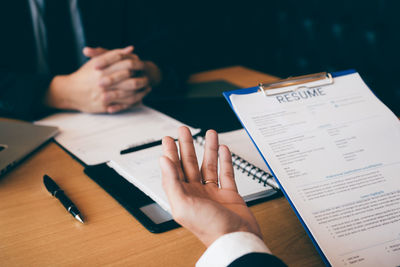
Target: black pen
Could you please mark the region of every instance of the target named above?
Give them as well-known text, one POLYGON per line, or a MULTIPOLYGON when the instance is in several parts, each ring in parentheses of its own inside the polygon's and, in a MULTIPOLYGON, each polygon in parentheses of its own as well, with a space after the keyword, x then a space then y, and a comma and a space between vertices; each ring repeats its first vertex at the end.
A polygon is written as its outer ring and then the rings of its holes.
POLYGON ((55 197, 59 199, 59 200, 67 210, 74 218, 82 223, 84 223, 81 217, 80 218, 80 213, 79 211, 70 199, 65 195, 63 190, 61 190, 59 186, 47 175, 43 175, 43 181, 45 186, 50 193, 55 197))
MULTIPOLYGON (((128 148, 124 150, 120 151, 121 156, 122 155, 134 152, 148 148, 160 145, 162 144, 162 140, 158 140, 152 142, 143 144, 138 146, 128 148)), ((200 132, 194 135, 193 136, 194 139, 198 137, 199 136, 203 136, 205 135, 205 131, 200 131, 200 132)), ((176 141, 177 141, 177 139, 173 139, 176 141)))
POLYGON ((152 142, 141 145, 135 147, 131 147, 124 150, 120 151, 121 156, 122 155, 138 151, 144 149, 149 148, 155 146, 161 145, 162 144, 162 140, 159 140, 152 142))

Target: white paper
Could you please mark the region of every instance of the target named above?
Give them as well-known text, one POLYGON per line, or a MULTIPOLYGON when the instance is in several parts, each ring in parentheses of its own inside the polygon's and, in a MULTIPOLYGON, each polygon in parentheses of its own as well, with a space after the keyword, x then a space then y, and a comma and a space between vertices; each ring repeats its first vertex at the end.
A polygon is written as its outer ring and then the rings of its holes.
MULTIPOLYGON (((87 165, 93 165, 103 163, 120 154, 120 151, 133 147, 159 140, 165 136, 177 137, 177 133, 178 127, 185 125, 184 124, 172 118, 146 106, 141 105, 122 113, 116 114, 90 114, 73 112, 55 114, 37 122, 36 124, 56 126, 60 128, 60 134, 55 137, 55 140, 87 165)), ((191 128, 192 134, 196 134, 200 130, 191 128)))
POLYGON ((243 158, 248 162, 257 167, 265 171, 266 172, 271 173, 267 166, 257 149, 244 129, 232 131, 231 132, 223 133, 219 134, 219 140, 220 144, 227 144, 231 152, 243 158))
POLYGON ((333 85, 309 91, 302 89, 294 94, 289 93, 279 98, 275 96, 265 97, 260 92, 240 95, 231 94, 230 99, 234 108, 282 186, 330 263, 334 266, 400 266, 400 123, 394 114, 378 100, 364 83, 357 73, 335 78, 333 85))

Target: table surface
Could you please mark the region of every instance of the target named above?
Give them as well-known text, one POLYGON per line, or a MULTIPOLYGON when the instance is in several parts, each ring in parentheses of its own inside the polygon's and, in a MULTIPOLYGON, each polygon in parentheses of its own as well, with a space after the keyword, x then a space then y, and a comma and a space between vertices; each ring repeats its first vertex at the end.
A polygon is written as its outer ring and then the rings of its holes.
MULTIPOLYGON (((40 149, 5 176, 0 178, 0 266, 42 266, 55 265, 59 266, 88 265, 193 266, 206 248, 188 230, 181 228, 159 234, 151 234, 131 215, 100 187, 83 173, 83 166, 75 160, 52 141, 40 149), (86 222, 82 224, 73 219, 59 202, 48 194, 42 182, 42 177, 45 173, 51 176, 66 192, 83 214, 86 222)), ((251 207, 261 227, 266 244, 274 254, 292 266, 323 266, 323 262, 285 198, 281 197, 251 207)), ((223 79, 241 87, 255 86, 260 82, 273 81, 274 77, 238 66, 194 74, 188 82, 199 82, 223 79)))

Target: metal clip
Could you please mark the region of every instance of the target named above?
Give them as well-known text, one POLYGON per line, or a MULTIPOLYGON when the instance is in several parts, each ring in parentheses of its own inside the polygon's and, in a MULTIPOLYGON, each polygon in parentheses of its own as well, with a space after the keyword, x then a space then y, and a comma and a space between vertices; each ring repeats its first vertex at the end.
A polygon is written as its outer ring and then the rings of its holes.
POLYGON ((260 83, 258 87, 259 87, 259 91, 263 92, 264 96, 273 96, 296 91, 296 90, 305 88, 306 89, 324 86, 328 85, 333 84, 334 81, 331 74, 326 72, 321 72, 321 73, 292 77, 275 82, 271 83, 260 83))

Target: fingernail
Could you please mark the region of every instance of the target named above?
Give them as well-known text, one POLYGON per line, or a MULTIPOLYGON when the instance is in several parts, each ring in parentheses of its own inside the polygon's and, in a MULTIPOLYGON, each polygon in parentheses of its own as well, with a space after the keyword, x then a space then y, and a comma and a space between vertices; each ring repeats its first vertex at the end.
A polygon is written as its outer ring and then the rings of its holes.
POLYGON ((133 46, 129 46, 123 49, 123 50, 125 53, 129 53, 133 51, 133 46))
POLYGON ((86 57, 89 52, 89 49, 91 48, 88 47, 84 47, 82 50, 82 52, 86 57))

